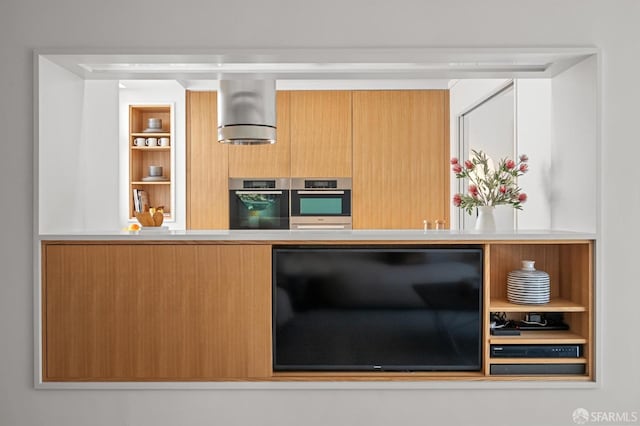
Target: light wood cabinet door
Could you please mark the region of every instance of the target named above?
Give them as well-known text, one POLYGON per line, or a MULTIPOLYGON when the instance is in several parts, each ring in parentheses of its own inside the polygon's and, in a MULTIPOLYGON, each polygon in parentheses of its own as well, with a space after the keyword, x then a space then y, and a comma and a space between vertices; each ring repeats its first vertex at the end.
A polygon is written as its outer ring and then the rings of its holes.
POLYGON ((275 144, 249 146, 229 145, 229 177, 250 178, 288 178, 290 174, 290 93, 286 91, 278 91, 276 97, 277 127, 275 144))
POLYGON ((217 142, 217 92, 203 92, 187 91, 186 97, 187 121, 187 178, 186 193, 187 229, 229 229, 228 166, 229 162, 228 153, 228 146, 217 142))
POLYGON ((44 244, 43 303, 43 381, 156 381, 217 380, 263 378, 271 377, 271 250, 269 245, 157 244, 44 244))
POLYGON ((291 177, 352 177, 352 118, 351 91, 291 91, 291 177))
POLYGON ((449 181, 448 90, 407 90, 403 91, 353 91, 353 181, 352 204, 353 225, 354 229, 423 229, 423 219, 432 223, 442 219, 449 228, 449 181))

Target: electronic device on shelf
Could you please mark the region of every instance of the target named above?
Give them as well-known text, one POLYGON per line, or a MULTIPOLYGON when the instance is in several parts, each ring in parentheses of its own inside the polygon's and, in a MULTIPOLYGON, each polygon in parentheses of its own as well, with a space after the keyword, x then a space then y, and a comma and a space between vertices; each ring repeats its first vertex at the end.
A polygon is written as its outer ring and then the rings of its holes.
POLYGON ((583 352, 582 345, 578 344, 517 344, 495 345, 490 345, 490 356, 493 358, 577 358, 581 357, 583 352))
POLYGON ((569 330, 569 326, 564 321, 563 313, 526 313, 523 320, 512 320, 507 318, 505 313, 491 313, 491 326, 490 331, 492 335, 521 335, 520 331, 553 330, 569 330))

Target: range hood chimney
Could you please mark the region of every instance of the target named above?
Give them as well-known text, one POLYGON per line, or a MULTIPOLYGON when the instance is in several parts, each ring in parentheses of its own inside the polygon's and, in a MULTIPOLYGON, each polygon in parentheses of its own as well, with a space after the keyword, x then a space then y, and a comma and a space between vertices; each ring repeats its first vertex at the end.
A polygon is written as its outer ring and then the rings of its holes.
POLYGON ((221 80, 217 97, 218 105, 218 139, 220 143, 240 145, 273 144, 276 142, 276 93, 275 80, 221 80))

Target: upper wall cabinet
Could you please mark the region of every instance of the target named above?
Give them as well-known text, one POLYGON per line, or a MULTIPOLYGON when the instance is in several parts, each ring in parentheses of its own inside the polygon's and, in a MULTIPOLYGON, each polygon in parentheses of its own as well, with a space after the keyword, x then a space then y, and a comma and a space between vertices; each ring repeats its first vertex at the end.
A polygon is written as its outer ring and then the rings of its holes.
POLYGON ((186 96, 187 114, 187 229, 228 229, 228 146, 217 142, 217 92, 196 92, 188 91, 186 96))
POLYGON ((448 90, 408 90, 404 91, 353 91, 353 177, 352 208, 354 229, 422 229, 424 219, 432 224, 439 219, 449 228, 449 170, 448 165, 449 149, 448 90))
POLYGON ((272 145, 240 146, 229 145, 229 177, 268 178, 288 178, 290 174, 290 92, 278 91, 276 99, 277 126, 276 143, 272 145))
POLYGON ((291 177, 352 177, 352 146, 351 142, 352 128, 352 91, 293 91, 291 95, 291 177))

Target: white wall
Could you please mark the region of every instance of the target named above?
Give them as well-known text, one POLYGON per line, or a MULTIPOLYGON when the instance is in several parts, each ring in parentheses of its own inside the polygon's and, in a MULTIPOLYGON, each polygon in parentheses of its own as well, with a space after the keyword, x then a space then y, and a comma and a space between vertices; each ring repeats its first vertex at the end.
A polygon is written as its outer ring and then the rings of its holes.
POLYGON ((0 194, 5 203, 0 213, 3 226, 0 292, 0 424, 15 426, 64 426, 273 425, 450 425, 571 425, 574 408, 608 411, 640 411, 640 341, 627 325, 635 324, 640 288, 636 283, 637 243, 640 239, 640 229, 634 226, 640 206, 640 191, 629 189, 633 171, 623 163, 640 157, 640 146, 637 142, 636 120, 640 86, 632 84, 640 67, 640 55, 629 54, 637 50, 640 2, 629 0, 605 2, 595 0, 537 1, 525 5, 507 0, 426 2, 414 0, 381 1, 265 2, 258 1, 230 2, 119 0, 99 3, 71 0, 61 2, 11 1, 0 2, 0 128, 4 129, 0 150, 0 194), (598 46, 602 51, 602 146, 596 158, 601 170, 597 207, 602 215, 598 243, 598 322, 603 326, 597 338, 599 387, 592 389, 567 389, 550 384, 546 389, 504 389, 500 382, 491 389, 466 389, 432 390, 408 390, 330 391, 326 390, 178 391, 36 391, 33 387, 33 260, 38 248, 33 246, 33 49, 40 47, 69 47, 81 45, 89 50, 131 50, 178 51, 185 49, 278 47, 511 46, 598 46), (140 24, 141 15, 161 32, 140 24), (215 19, 227 15, 234 19, 215 19))
POLYGON ((125 165, 120 172, 119 180, 120 194, 114 198, 119 200, 119 219, 124 227, 129 221, 128 217, 129 197, 128 181, 129 127, 128 109, 130 104, 174 104, 173 138, 172 142, 174 149, 174 161, 172 173, 174 189, 174 198, 175 202, 172 219, 162 223, 172 229, 186 229, 186 223, 186 108, 185 89, 175 80, 132 80, 123 82, 125 88, 119 90, 119 118, 120 122, 119 133, 120 149, 119 160, 121 164, 125 165))
MULTIPOLYGON (((596 142, 597 132, 596 97, 597 83, 595 71, 597 63, 594 57, 580 63, 552 79, 552 105, 551 112, 552 134, 550 202, 551 206, 551 226, 555 229, 595 232, 596 228, 597 194, 596 189, 597 176, 596 142)), ((630 158, 621 159, 621 165, 630 158)))
MULTIPOLYGON (((488 138, 484 147, 489 155, 494 151, 497 158, 508 156, 515 158, 522 154, 527 154, 530 159, 530 171, 519 179, 519 185, 529 198, 521 211, 516 211, 515 228, 522 230, 530 230, 551 229, 550 187, 551 183, 550 169, 551 141, 551 79, 518 79, 515 84, 516 152, 499 152, 499 147, 491 147, 491 142, 488 138)), ((457 81, 451 89, 450 98, 452 156, 458 156, 458 116, 470 108, 494 93, 508 81, 496 79, 491 80, 472 79, 457 81)), ((511 213, 510 206, 498 206, 502 211, 496 214, 497 224, 502 223, 503 229, 511 213)), ((485 121, 485 125, 498 126, 492 122, 499 106, 494 106, 476 121, 485 121)), ((475 219, 465 214, 463 220, 467 229, 472 228, 475 219)), ((452 207, 451 218, 457 217, 460 209, 452 207)), ((455 178, 452 182, 452 191, 458 191, 455 178)), ((561 226, 553 229, 568 229, 561 226)), ((559 122, 558 127, 564 126, 559 122)), ((484 133, 491 135, 491 131, 484 133)))
MULTIPOLYGON (((529 158, 530 171, 519 178, 518 182, 523 191, 528 194, 529 199, 523 206, 523 210, 517 212, 517 226, 519 230, 536 229, 551 229, 550 188, 552 184, 550 172, 551 140, 551 79, 518 79, 516 83, 517 147, 517 155, 526 154, 529 158)), ((560 226, 553 229, 565 229, 560 226)))
POLYGON ((78 118, 82 116, 84 92, 84 83, 82 79, 45 59, 41 58, 39 62, 39 102, 40 106, 39 123, 39 206, 40 210, 39 221, 39 232, 61 232, 81 229, 82 212, 79 208, 79 199, 78 184, 80 175, 80 153, 78 149, 81 142, 81 128, 78 118))
POLYGON ((119 228, 117 204, 118 195, 117 178, 119 170, 117 128, 117 81, 85 81, 45 59, 40 58, 40 65, 39 159, 39 210, 39 228, 41 233, 52 233, 88 230, 114 230, 119 228))

